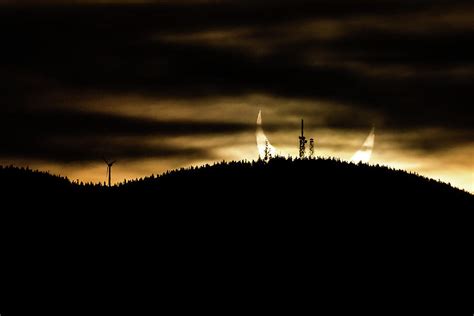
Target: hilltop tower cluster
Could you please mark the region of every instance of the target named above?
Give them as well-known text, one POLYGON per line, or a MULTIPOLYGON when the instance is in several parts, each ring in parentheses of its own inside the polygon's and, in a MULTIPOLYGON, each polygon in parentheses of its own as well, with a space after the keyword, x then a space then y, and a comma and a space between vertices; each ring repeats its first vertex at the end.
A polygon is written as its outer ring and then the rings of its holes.
MULTIPOLYGON (((306 147, 307 141, 305 136, 304 135, 304 121, 302 118, 301 123, 301 134, 299 137, 299 158, 302 159, 306 157, 306 147)), ((313 158, 314 156, 314 151, 315 149, 314 144, 314 139, 310 137, 309 152, 309 158, 313 158)))

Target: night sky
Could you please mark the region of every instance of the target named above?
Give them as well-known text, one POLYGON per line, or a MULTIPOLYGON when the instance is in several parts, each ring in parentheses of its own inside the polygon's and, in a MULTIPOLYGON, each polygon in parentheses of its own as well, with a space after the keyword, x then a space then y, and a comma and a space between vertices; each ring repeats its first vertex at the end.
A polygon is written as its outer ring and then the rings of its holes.
POLYGON ((0 163, 38 168, 84 181, 105 181, 106 167, 101 157, 117 160, 113 173, 114 182, 163 172, 168 169, 231 159, 256 159, 255 126, 258 110, 262 110, 265 133, 281 155, 297 155, 300 118, 305 118, 306 136, 316 138, 316 155, 349 159, 361 145, 372 127, 376 128, 375 146, 371 163, 379 163, 416 172, 474 192, 474 1, 402 0, 225 1, 0 1, 0 132, 0 163))

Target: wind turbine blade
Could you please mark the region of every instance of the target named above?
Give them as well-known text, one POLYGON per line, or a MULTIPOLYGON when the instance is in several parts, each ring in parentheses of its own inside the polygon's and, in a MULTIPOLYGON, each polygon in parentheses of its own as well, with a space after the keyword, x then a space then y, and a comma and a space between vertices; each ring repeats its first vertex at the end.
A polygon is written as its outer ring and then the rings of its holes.
POLYGON ((373 127, 371 131, 361 147, 353 156, 351 159, 351 161, 356 163, 360 162, 365 163, 369 163, 369 162, 371 158, 374 146, 375 140, 375 127, 373 127))
POLYGON ((260 110, 257 117, 256 128, 256 140, 257 148, 259 155, 260 158, 263 158, 265 155, 265 149, 268 143, 268 146, 270 155, 274 157, 276 154, 276 150, 274 146, 273 147, 264 132, 263 129, 262 115, 261 110, 260 110))

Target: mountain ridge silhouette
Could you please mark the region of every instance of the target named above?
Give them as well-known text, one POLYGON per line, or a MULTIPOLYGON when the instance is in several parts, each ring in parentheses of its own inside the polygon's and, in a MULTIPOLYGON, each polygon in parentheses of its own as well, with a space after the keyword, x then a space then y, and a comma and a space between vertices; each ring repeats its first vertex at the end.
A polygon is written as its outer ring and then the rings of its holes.
POLYGON ((30 315, 39 310, 47 311, 48 315, 78 315, 144 314, 156 304, 157 295, 163 299, 159 306, 182 310, 211 309, 223 314, 217 301, 244 311, 254 310, 253 302, 244 304, 240 295, 249 295, 259 300, 262 310, 306 311, 314 306, 313 299, 316 294, 326 308, 339 307, 331 314, 339 315, 341 303, 348 313, 355 307, 371 307, 374 315, 386 314, 386 308, 393 309, 394 315, 405 314, 408 305, 413 315, 423 315, 429 307, 441 308, 433 300, 443 302, 447 295, 454 295, 459 302, 463 296, 456 280, 465 280, 470 252, 470 218, 474 197, 468 193, 437 181, 379 166, 357 165, 330 159, 302 160, 276 158, 267 162, 233 162, 176 170, 111 187, 75 184, 62 177, 10 167, 0 169, 0 186, 4 208, 0 211, 1 235, 5 242, 2 252, 8 301, 13 305, 8 315, 30 315), (101 300, 103 309, 97 309, 93 299, 84 299, 83 293, 101 300), (400 292, 406 297, 406 305, 400 306, 400 292), (54 286, 52 292, 45 291, 45 284, 54 286), (161 290, 160 295, 148 289, 157 287, 161 290), (307 289, 317 287, 317 294, 307 289), (119 300, 130 303, 124 306, 119 300))
POLYGON ((178 198, 182 204, 195 203, 205 207, 219 204, 219 199, 235 199, 236 204, 253 201, 257 205, 265 204, 277 206, 282 204, 274 200, 279 200, 303 207, 326 205, 363 207, 363 203, 368 206, 372 203, 391 203, 398 204, 409 203, 414 205, 439 206, 443 204, 455 206, 471 206, 474 196, 468 192, 454 187, 449 184, 408 172, 378 165, 356 164, 333 159, 299 159, 276 157, 267 162, 261 161, 238 161, 222 162, 195 167, 184 168, 168 171, 158 176, 152 175, 148 177, 122 182, 109 188, 101 183, 82 183, 72 182, 65 177, 51 175, 47 173, 9 166, 0 168, 0 188, 10 196, 33 195, 46 196, 59 193, 64 196, 56 196, 56 199, 63 198, 87 200, 103 202, 108 199, 110 204, 135 203, 142 205, 153 202, 172 203, 178 198))

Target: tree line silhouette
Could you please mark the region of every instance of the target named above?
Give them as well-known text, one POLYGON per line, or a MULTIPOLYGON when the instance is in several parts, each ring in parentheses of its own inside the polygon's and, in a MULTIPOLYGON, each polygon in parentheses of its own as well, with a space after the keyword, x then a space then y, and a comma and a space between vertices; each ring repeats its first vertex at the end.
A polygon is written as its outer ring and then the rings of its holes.
POLYGON ((77 196, 90 201, 92 207, 96 201, 118 206, 128 203, 182 204, 193 203, 209 206, 217 205, 224 208, 227 204, 221 200, 231 201, 235 205, 253 202, 256 205, 277 207, 287 202, 296 207, 317 209, 322 206, 342 206, 358 208, 370 208, 391 204, 407 207, 417 205, 425 207, 446 204, 452 206, 472 206, 473 196, 448 184, 416 174, 379 165, 356 164, 342 161, 338 159, 314 158, 297 159, 290 157, 275 157, 269 160, 220 162, 196 167, 182 168, 165 172, 158 176, 153 175, 133 180, 126 180, 109 188, 105 183, 85 183, 27 168, 17 168, 12 166, 0 167, 0 176, 1 190, 11 195, 40 195, 47 196, 60 193, 69 198, 77 196))

